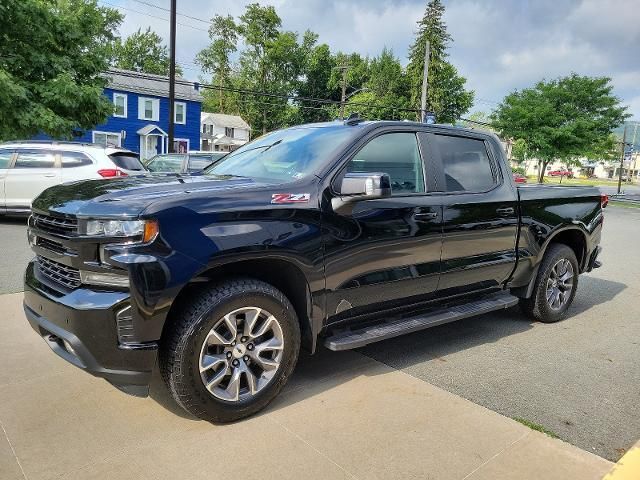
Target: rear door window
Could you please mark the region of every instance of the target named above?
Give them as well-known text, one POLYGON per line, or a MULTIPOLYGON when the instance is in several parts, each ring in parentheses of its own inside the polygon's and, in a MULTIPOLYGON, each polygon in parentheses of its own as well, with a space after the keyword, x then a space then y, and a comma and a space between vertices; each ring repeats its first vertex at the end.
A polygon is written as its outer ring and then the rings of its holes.
POLYGON ((145 170, 145 168, 139 159, 138 155, 132 152, 117 152, 108 156, 118 168, 125 170, 141 171, 145 170))
POLYGON ((55 168, 55 154, 51 151, 41 149, 33 150, 19 150, 14 169, 32 169, 55 168))
POLYGON ((347 167, 347 173, 387 173, 391 179, 392 195, 401 195, 411 193, 425 193, 423 166, 415 133, 403 132, 381 134, 367 143, 350 161, 347 167))
POLYGON ((12 158, 13 152, 12 150, 0 150, 0 169, 8 169, 12 158))
POLYGON ((81 152, 61 152, 61 162, 62 168, 73 168, 91 165, 93 164, 92 160, 88 156, 81 152))
POLYGON ((447 192, 482 192, 490 190, 496 185, 496 180, 490 159, 487 152, 484 140, 435 134, 433 138, 442 160, 447 192))

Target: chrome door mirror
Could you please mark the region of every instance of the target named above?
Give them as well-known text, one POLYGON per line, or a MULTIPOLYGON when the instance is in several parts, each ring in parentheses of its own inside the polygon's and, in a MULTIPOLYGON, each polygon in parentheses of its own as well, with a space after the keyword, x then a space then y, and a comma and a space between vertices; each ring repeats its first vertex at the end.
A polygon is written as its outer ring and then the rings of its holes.
POLYGON ((335 212, 341 214, 349 214, 353 209, 353 205, 359 201, 391 197, 391 184, 389 175, 385 173, 347 173, 342 179, 337 196, 332 199, 332 206, 335 212))

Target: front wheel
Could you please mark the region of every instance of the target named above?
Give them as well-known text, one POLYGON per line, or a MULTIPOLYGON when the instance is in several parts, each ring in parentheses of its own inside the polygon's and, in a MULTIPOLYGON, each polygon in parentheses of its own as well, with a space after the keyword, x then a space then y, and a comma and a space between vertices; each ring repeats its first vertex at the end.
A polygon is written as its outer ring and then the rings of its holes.
POLYGON ((552 323, 561 320, 565 315, 574 298, 577 288, 578 282, 579 266, 574 251, 569 247, 563 244, 551 244, 548 249, 542 261, 535 281, 533 295, 529 298, 520 300, 521 310, 532 319, 547 323, 552 323))
POLYGON ((162 345, 160 363, 163 377, 173 398, 184 409, 197 417, 214 422, 229 422, 248 416, 264 408, 282 389, 296 364, 300 345, 300 331, 297 317, 289 300, 276 288, 266 283, 250 279, 239 279, 206 288, 185 301, 186 307, 173 319, 174 323, 162 345))

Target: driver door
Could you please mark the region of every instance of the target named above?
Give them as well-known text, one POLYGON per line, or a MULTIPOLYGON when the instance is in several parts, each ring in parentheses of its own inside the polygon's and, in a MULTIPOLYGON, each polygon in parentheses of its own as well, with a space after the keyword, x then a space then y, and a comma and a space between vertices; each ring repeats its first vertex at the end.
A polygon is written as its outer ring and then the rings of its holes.
POLYGON ((383 310, 387 308, 407 307, 412 304, 433 298, 438 285, 442 239, 442 208, 440 200, 431 197, 426 186, 431 183, 426 175, 423 154, 415 131, 390 131, 376 134, 349 160, 338 179, 346 172, 386 173, 390 176, 392 191, 391 198, 363 200, 355 204, 353 212, 348 215, 339 215, 332 211, 324 215, 323 224, 325 228, 325 269, 327 292, 326 310, 331 322, 349 317, 383 310))

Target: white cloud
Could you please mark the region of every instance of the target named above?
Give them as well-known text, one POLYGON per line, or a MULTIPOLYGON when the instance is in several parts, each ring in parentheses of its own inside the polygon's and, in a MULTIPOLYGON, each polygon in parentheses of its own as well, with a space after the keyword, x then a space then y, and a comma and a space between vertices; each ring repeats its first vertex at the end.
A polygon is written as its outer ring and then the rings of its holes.
MULTIPOLYGON (((530 86, 542 78, 553 78, 573 72, 588 75, 604 75, 612 77, 615 93, 629 105, 636 118, 640 117, 640 65, 637 60, 640 43, 640 11, 638 0, 445 0, 446 7, 445 20, 454 39, 450 49, 450 59, 479 98, 475 109, 488 111, 512 89, 530 86)), ((356 51, 364 55, 376 55, 387 45, 405 64, 409 46, 413 43, 417 20, 423 15, 426 0, 272 0, 258 3, 274 5, 283 22, 283 28, 301 33, 309 28, 319 34, 319 42, 328 43, 332 50, 356 51)), ((207 45, 208 37, 205 32, 178 25, 177 55, 188 78, 198 78, 198 68, 193 64, 196 53, 207 45)), ((180 0, 177 11, 207 20, 217 14, 239 16, 250 1, 219 0, 215 2, 203 2, 199 0, 180 0)), ((168 39, 168 22, 124 10, 126 17, 120 31, 124 35, 149 26, 168 39)), ((166 18, 167 12, 140 4, 132 0, 107 0, 127 8, 166 18)), ((207 24, 179 16, 178 21, 206 31, 207 24)), ((166 7, 169 1, 158 1, 158 5, 166 7)))

